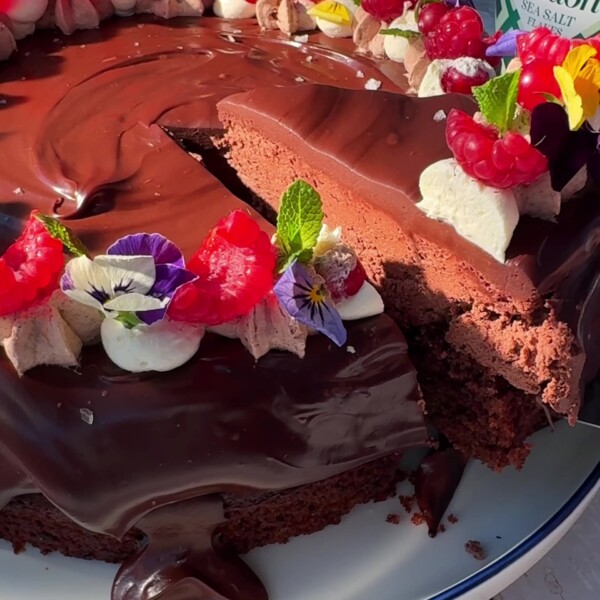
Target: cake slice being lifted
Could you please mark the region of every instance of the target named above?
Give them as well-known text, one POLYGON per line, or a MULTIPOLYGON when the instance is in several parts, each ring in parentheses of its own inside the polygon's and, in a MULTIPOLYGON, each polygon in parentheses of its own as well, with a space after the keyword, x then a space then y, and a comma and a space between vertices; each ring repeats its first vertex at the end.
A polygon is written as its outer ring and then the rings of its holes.
POLYGON ((548 418, 541 405, 576 421, 582 389, 597 372, 599 333, 593 321, 600 299, 596 284, 598 267, 596 230, 600 212, 598 205, 580 198, 564 205, 556 222, 521 216, 502 261, 458 234, 452 225, 430 218, 415 205, 421 198, 419 183, 422 172, 435 162, 453 157, 445 138, 446 118, 453 107, 473 115, 477 106, 466 97, 419 99, 379 92, 355 91, 305 85, 292 95, 281 89, 259 89, 227 98, 220 103, 219 112, 226 129, 223 145, 243 181, 275 208, 282 183, 299 177, 313 184, 322 195, 327 219, 340 223, 373 280, 380 286, 389 310, 407 330, 430 417, 455 446, 499 469, 508 464, 521 465, 528 452, 527 437, 548 418))

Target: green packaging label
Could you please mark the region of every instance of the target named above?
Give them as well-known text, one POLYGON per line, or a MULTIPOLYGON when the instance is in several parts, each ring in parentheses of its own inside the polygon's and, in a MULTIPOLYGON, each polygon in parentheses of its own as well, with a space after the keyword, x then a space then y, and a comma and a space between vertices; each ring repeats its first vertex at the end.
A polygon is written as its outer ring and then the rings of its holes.
POLYGON ((510 29, 530 30, 542 26, 547 27, 562 36, 572 38, 591 37, 600 31, 600 0, 496 0, 496 28, 506 31, 510 29))

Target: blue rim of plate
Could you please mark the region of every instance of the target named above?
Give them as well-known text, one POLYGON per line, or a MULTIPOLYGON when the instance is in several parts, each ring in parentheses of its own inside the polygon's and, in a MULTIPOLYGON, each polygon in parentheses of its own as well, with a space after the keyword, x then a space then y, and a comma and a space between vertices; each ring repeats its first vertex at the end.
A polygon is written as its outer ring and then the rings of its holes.
POLYGON ((472 590, 490 579, 515 562, 536 546, 562 524, 574 511, 594 488, 600 479, 600 462, 594 469, 584 482, 568 501, 545 523, 541 526, 537 530, 511 550, 486 567, 448 589, 429 598, 429 600, 458 600, 460 596, 472 590))

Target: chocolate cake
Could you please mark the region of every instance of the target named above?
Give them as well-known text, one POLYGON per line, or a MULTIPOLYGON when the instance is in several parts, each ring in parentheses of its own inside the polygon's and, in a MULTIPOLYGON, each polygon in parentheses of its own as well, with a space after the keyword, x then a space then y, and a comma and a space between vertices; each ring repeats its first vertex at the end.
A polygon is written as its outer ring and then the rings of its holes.
MULTIPOLYGON (((324 336, 309 337, 304 358, 274 350, 256 361, 240 342, 207 332, 199 352, 182 367, 167 373, 127 373, 113 364, 100 345, 83 348, 77 370, 37 365, 20 376, 7 358, 0 359, 0 401, 3 465, 0 477, 0 534, 20 550, 26 544, 83 558, 124 562, 113 591, 113 599, 190 597, 265 599, 267 591, 235 554, 334 524, 358 503, 388 498, 398 478, 398 456, 405 448, 423 445, 427 437, 416 379, 402 334, 390 317, 379 315, 347 325, 347 341, 340 349, 324 336), (154 583, 158 586, 150 596, 144 590, 154 583)), ((258 83, 295 85, 299 73, 314 80, 360 86, 343 53, 318 46, 310 47, 315 61, 306 63, 306 49, 290 42, 262 37, 254 23, 243 23, 243 33, 232 33, 231 24, 216 19, 180 21, 167 25, 148 19, 109 21, 101 29, 57 38, 56 31, 40 32, 20 43, 20 53, 3 66, 1 74, 4 103, 0 112, 2 154, 12 157, 0 165, 0 248, 3 252, 18 236, 32 208, 55 215, 83 240, 91 256, 101 253, 120 236, 151 230, 175 240, 187 259, 218 220, 241 207, 270 235, 274 228, 234 195, 205 166, 179 146, 169 134, 219 128, 216 101, 258 83), (271 63, 270 52, 286 49, 281 64, 271 63)), ((365 59, 360 68, 375 75, 377 66, 365 59)))
MULTIPOLYGON (((522 464, 528 452, 527 437, 554 415, 577 419, 581 390, 598 370, 595 331, 590 321, 597 304, 596 213, 592 202, 566 204, 556 223, 522 217, 503 263, 418 209, 420 176, 432 164, 451 157, 443 122, 456 107, 470 117, 477 107, 466 95, 416 99, 402 95, 416 80, 401 64, 357 55, 355 47, 379 57, 383 23, 347 6, 333 29, 322 4, 312 16, 301 3, 259 1, 260 25, 294 34, 313 22, 332 36, 354 30, 354 41, 312 34, 310 40, 261 31, 256 21, 185 18, 163 23, 149 16, 107 21, 97 30, 101 20, 133 9, 166 17, 200 15, 204 8, 198 0, 81 0, 77 3, 41 0, 0 26, 0 56, 12 55, 17 38, 37 28, 58 26, 66 36, 51 28, 19 42, 19 51, 0 71, 0 191, 0 274, 8 286, 22 284, 6 270, 6 254, 22 254, 34 262, 18 275, 54 280, 58 269, 36 272, 35 261, 56 251, 57 240, 76 256, 61 269, 59 300, 39 283, 40 302, 7 311, 7 290, 0 289, 0 333, 7 356, 0 358, 0 534, 20 550, 29 542, 44 551, 123 563, 113 587, 113 600, 193 599, 266 600, 268 592, 237 554, 335 524, 358 503, 388 498, 398 479, 398 456, 407 448, 425 445, 428 434, 422 408, 441 432, 440 451, 425 458, 415 478, 419 508, 433 535, 470 456, 497 468, 522 464), (92 302, 77 285, 82 272, 140 259, 182 278, 169 296, 148 283, 143 293, 122 278, 108 291, 101 285, 84 290, 100 307, 102 345, 88 346, 61 301, 92 302), (216 320, 191 319, 190 299, 213 298, 206 253, 221 245, 231 251, 233 231, 241 229, 255 242, 241 241, 239 280, 247 310, 216 320), (366 288, 372 300, 378 292, 364 280, 366 270, 384 295, 391 316, 406 329, 419 380, 396 322, 376 309, 342 326, 342 304, 366 288), (285 238, 282 224, 292 211, 281 210, 277 228, 259 215, 300 184, 298 213, 309 219, 319 212, 320 231, 303 229, 285 238), (128 341, 164 320, 167 346, 136 346, 140 352, 110 353, 107 339, 128 341), (272 289, 261 295, 243 281, 267 254, 272 289), (59 320, 52 332, 77 347, 63 363, 53 359, 62 349, 48 342, 45 320, 59 320), (41 342, 24 361, 10 339, 24 333, 41 342), (258 310, 274 331, 285 321, 286 343, 273 336, 261 343, 258 310), (115 247, 149 248, 152 242, 175 259, 161 263, 153 252, 116 253, 115 247), (314 190, 320 192, 329 227, 343 226, 344 238, 324 226, 314 190), (344 277, 331 276, 320 261, 343 261, 344 277), (119 298, 136 292, 147 304, 134 310, 119 298), (306 291, 284 298, 284 286, 306 291), (148 368, 146 357, 152 354, 161 368, 148 368), (304 300, 312 321, 301 321, 304 300), (106 322, 121 335, 108 339, 106 322), (183 344, 187 356, 173 366, 183 344)), ((211 308, 221 316, 232 299, 224 297, 211 308)), ((218 0, 213 11, 222 15, 231 9, 218 0)), ((225 250, 215 261, 226 272, 225 250)), ((142 260, 135 275, 147 274, 142 260)))
POLYGON ((407 331, 425 397, 427 414, 456 447, 496 468, 522 464, 528 452, 527 437, 546 420, 540 402, 575 423, 584 386, 596 375, 599 365, 597 348, 600 338, 591 322, 600 302, 598 291, 597 230, 600 214, 592 192, 565 205, 555 223, 527 217, 520 219, 503 264, 456 233, 450 224, 430 219, 414 205, 420 200, 419 176, 428 165, 452 155, 445 138, 445 120, 436 118, 439 110, 445 115, 454 107, 473 114, 476 104, 464 96, 420 99, 389 93, 348 90, 306 85, 291 96, 281 89, 259 89, 226 98, 218 106, 225 129, 227 157, 247 185, 277 209, 277 190, 283 181, 297 176, 313 184, 323 195, 327 217, 342 224, 371 276, 379 285, 390 312, 407 331))

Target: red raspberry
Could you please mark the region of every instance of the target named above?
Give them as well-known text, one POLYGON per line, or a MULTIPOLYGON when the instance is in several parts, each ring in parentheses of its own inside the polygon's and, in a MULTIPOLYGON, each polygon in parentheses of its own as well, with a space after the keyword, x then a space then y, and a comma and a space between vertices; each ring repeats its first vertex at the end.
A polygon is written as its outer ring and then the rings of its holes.
POLYGON ((466 6, 461 6, 449 10, 441 17, 437 25, 425 38, 425 48, 429 59, 445 58, 449 59, 465 57, 485 58, 486 45, 483 40, 484 30, 483 22, 478 12, 473 8, 466 6))
POLYGON ((363 0, 361 6, 365 11, 373 16, 380 21, 389 22, 402 15, 405 11, 405 0, 363 0))
POLYGON ((61 242, 50 235, 44 226, 36 217, 37 212, 33 210, 22 234, 6 251, 0 259, 0 316, 7 315, 29 307, 47 298, 57 287, 64 264, 63 246, 61 242))
POLYGON ((565 38, 553 33, 550 29, 543 27, 539 27, 530 32, 517 37, 517 42, 518 56, 523 64, 526 65, 536 60, 542 60, 550 62, 554 66, 562 64, 571 49, 583 44, 587 44, 591 45, 600 51, 600 38, 597 36, 586 40, 565 38))
POLYGON ((487 185, 497 188, 508 188, 534 182, 547 168, 547 158, 529 143, 523 135, 509 131, 502 138, 493 127, 477 123, 472 117, 457 109, 452 109, 447 117, 446 140, 457 161, 467 174, 487 185))
POLYGON ((447 93, 451 93, 472 94, 472 88, 482 85, 488 81, 490 77, 489 72, 480 66, 474 75, 468 76, 458 71, 455 67, 451 67, 443 73, 441 81, 442 89, 447 93))
POLYGON ((248 214, 240 210, 236 210, 220 222, 210 231, 199 249, 187 264, 187 268, 199 276, 197 280, 180 288, 169 306, 168 314, 174 320, 214 325, 231 321, 251 311, 273 289, 276 254, 268 236, 248 214))
POLYGON ((423 35, 427 35, 434 31, 434 30, 438 25, 440 20, 451 8, 443 2, 432 2, 422 7, 419 13, 418 20, 418 29, 423 35))
POLYGON ((519 88, 518 103, 526 109, 531 110, 536 106, 547 101, 544 94, 550 94, 557 98, 561 98, 561 91, 554 75, 554 65, 550 62, 539 59, 529 63, 523 66, 519 81, 519 88))
POLYGON ((325 281, 326 286, 333 299, 337 300, 355 295, 359 291, 366 279, 366 274, 365 270, 353 249, 344 244, 339 244, 315 259, 315 270, 325 281))

